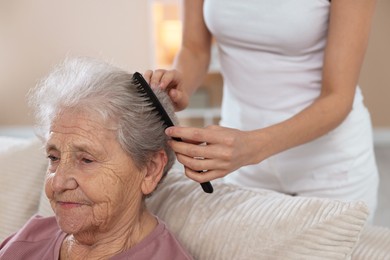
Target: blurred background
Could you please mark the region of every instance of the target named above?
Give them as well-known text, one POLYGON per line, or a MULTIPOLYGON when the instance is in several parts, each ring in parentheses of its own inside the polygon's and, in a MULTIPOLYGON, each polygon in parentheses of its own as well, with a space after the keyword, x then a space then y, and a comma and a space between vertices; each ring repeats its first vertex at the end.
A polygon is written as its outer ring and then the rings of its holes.
MULTIPOLYGON (((143 72, 148 69, 169 67, 180 44, 181 23, 180 18, 180 2, 176 0, 118 0, 114 1, 98 0, 69 0, 65 1, 55 0, 0 0, 0 135, 21 136, 31 136, 33 120, 26 102, 26 94, 50 69, 54 65, 63 60, 65 56, 93 56, 110 62, 126 70, 143 72)), ((381 185, 390 184, 390 53, 390 0, 378 0, 370 41, 359 83, 365 96, 365 102, 371 112, 374 128, 375 145, 382 178, 381 185)), ((218 62, 213 57, 210 72, 199 91, 192 97, 190 108, 178 114, 182 124, 200 126, 218 122, 219 108, 222 92, 222 80, 218 70, 218 62)), ((390 206, 383 209, 384 217, 390 219, 390 206)), ((390 197, 388 192, 386 198, 390 197)))
MULTIPOLYGON (((104 0, 69 0, 65 1, 55 0, 16 0, 10 1, 0 0, 0 128, 9 127, 22 127, 31 125, 33 121, 28 109, 25 97, 28 90, 56 64, 67 56, 83 55, 97 57, 111 62, 118 66, 130 71, 138 71, 142 72, 146 69, 169 66, 180 44, 181 23, 180 18, 180 2, 176 0, 116 0, 115 4, 104 0)), ((390 29, 390 0, 379 0, 372 30, 372 35, 361 75, 360 81, 365 97, 365 103, 369 107, 378 138, 385 139, 390 126, 390 87, 390 29)), ((220 89, 222 82, 218 72, 218 65, 215 61, 211 67, 209 77, 205 79, 204 86, 194 98, 192 108, 218 107, 221 94, 220 89)), ((201 111, 191 111, 184 116, 202 117, 201 111)), ((213 122, 208 117, 206 122, 190 122, 200 124, 213 122)), ((218 111, 216 110, 207 116, 217 116, 218 111)))

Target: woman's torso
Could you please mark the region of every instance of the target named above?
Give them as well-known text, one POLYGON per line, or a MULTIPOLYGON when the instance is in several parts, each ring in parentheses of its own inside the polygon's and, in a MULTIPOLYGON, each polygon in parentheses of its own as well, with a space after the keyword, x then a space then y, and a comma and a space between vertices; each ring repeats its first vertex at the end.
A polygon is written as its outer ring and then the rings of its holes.
MULTIPOLYGON (((328 26, 330 4, 328 0, 248 0, 244 1, 228 0, 204 0, 204 17, 207 26, 217 40, 221 69, 224 79, 224 96, 222 110, 222 125, 248 130, 265 127, 287 119, 310 105, 320 95, 323 58, 328 26)), ((359 89, 356 95, 356 103, 362 102, 359 89)))
MULTIPOLYGON (((204 0, 204 18, 207 26, 217 40, 221 70, 224 78, 224 88, 221 125, 246 130, 260 129, 285 120, 295 115, 310 105, 319 95, 321 90, 323 59, 329 20, 330 4, 328 0, 248 0, 244 1, 230 0, 204 0)), ((287 192, 298 192, 302 187, 302 179, 311 180, 327 174, 341 175, 344 181, 353 179, 349 172, 356 160, 367 152, 372 154, 372 140, 369 115, 363 104, 360 89, 357 88, 352 111, 340 126, 314 141, 277 154, 257 165, 245 166, 224 178, 230 182, 247 186, 271 188, 287 192), (263 185, 269 179, 275 186, 263 185)), ((319 183, 336 187, 342 183, 338 176, 335 180, 328 176, 329 182, 319 183)), ((313 189, 310 181, 306 189, 313 189)))

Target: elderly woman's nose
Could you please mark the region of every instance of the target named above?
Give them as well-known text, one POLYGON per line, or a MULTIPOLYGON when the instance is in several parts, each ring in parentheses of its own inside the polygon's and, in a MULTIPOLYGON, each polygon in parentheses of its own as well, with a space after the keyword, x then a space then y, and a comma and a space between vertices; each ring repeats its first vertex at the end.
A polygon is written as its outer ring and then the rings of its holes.
POLYGON ((78 185, 76 180, 75 177, 75 170, 71 162, 63 161, 65 162, 60 162, 54 173, 54 176, 52 180, 52 185, 53 191, 58 192, 60 192, 66 190, 76 189, 78 185))

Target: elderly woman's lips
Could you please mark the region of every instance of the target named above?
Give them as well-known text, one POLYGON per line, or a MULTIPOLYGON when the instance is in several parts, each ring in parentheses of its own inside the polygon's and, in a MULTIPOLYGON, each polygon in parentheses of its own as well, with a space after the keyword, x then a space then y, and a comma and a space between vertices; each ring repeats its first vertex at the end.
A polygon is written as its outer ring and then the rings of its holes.
POLYGON ((58 201, 57 204, 61 207, 67 209, 69 209, 79 207, 85 204, 74 202, 70 202, 58 201))

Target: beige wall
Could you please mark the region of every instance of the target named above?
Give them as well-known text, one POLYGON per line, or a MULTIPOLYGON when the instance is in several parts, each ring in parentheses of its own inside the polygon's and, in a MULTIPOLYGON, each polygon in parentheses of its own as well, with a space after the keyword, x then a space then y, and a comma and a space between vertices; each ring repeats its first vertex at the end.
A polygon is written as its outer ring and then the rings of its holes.
POLYGON ((151 41, 149 32, 148 1, 144 0, 117 0, 113 1, 101 0, 14 0, 0 2, 0 125, 26 125, 32 123, 32 119, 28 114, 28 110, 25 100, 25 96, 29 88, 35 85, 38 80, 47 73, 51 66, 57 63, 67 55, 82 55, 98 57, 112 62, 118 66, 131 71, 138 70, 142 71, 150 67, 153 56, 148 45, 151 41))
MULTIPOLYGON (((62 60, 65 55, 85 55, 99 57, 131 71, 138 70, 142 71, 152 66, 153 62, 152 41, 150 30, 150 20, 147 0, 117 0, 113 2, 105 0, 20 0, 0 1, 0 127, 6 125, 27 125, 32 123, 25 100, 26 93, 49 69, 53 65, 62 60)), ((362 71, 360 83, 364 92, 366 103, 370 109, 375 127, 390 127, 390 31, 390 0, 379 0, 374 22, 370 43, 362 71)))
POLYGON ((362 71, 360 81, 361 87, 365 96, 365 103, 368 107, 371 113, 373 123, 375 127, 383 127, 390 128, 390 14, 390 0, 379 0, 378 3, 374 20, 370 41, 362 71))

